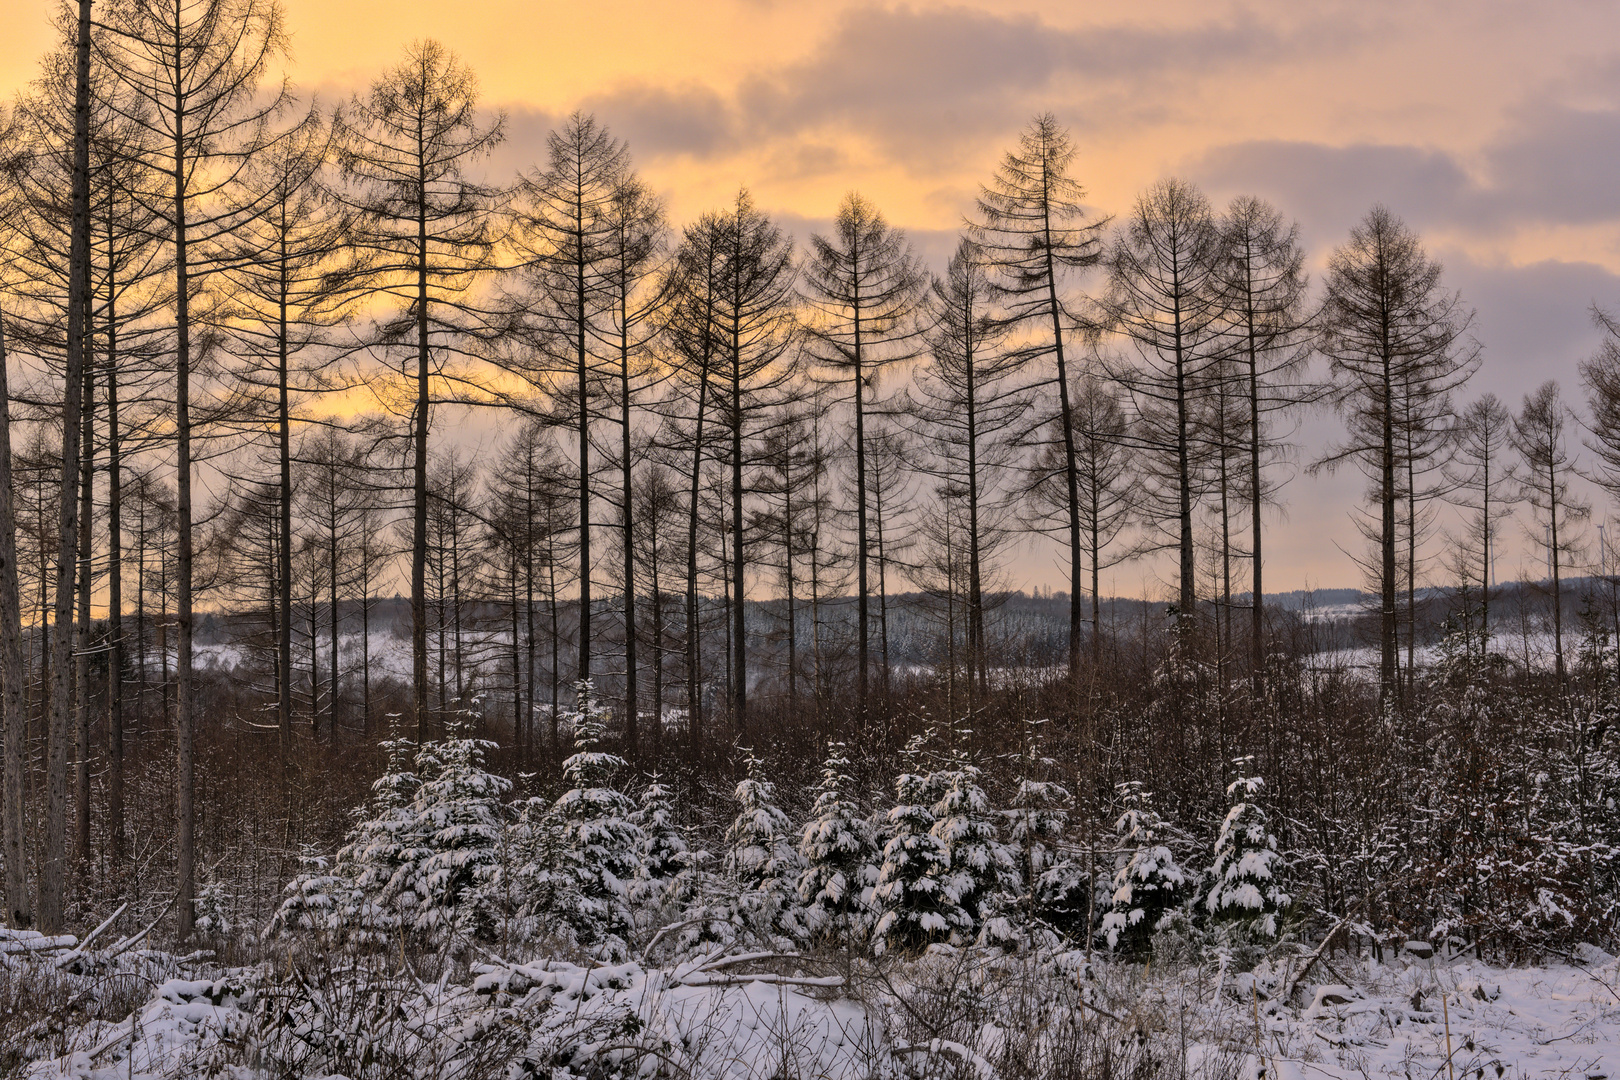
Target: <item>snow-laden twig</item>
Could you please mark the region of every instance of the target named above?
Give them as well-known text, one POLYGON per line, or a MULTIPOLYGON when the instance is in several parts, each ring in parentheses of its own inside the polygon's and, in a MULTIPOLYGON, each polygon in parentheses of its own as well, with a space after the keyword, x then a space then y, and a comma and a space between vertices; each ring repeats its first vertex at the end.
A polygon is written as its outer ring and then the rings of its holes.
POLYGON ((1290 978, 1278 1000, 1289 1002, 1298 985, 1324 955, 1337 935, 1348 925, 1360 905, 1359 899, 1323 939, 1302 968, 1290 978))
POLYGON ((87 951, 94 940, 122 915, 129 905, 127 901, 122 904, 109 916, 80 941, 78 945, 56 961, 56 965, 59 970, 87 951))

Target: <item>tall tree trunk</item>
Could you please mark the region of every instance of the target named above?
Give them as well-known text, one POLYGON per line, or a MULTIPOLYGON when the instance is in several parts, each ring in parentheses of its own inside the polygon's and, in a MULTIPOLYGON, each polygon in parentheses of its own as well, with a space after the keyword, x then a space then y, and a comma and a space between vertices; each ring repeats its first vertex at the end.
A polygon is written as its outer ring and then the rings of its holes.
POLYGON ((416 262, 417 280, 416 320, 417 324, 417 398, 415 407, 413 441, 413 535, 411 579, 413 698, 417 744, 423 745, 429 737, 426 588, 427 538, 427 466, 430 389, 430 370, 427 273, 429 254, 426 225, 425 165, 419 175, 416 197, 418 230, 416 262))
POLYGON ((1394 696, 1399 696, 1396 669, 1398 628, 1396 601, 1396 498, 1394 429, 1392 411, 1394 404, 1390 370, 1391 358, 1386 347, 1384 362, 1380 497, 1381 527, 1381 579, 1380 678, 1381 696, 1386 704, 1394 696))
MULTIPOLYGON (((865 449, 864 381, 861 316, 857 273, 855 277, 856 293, 853 305, 853 354, 857 524, 857 597, 858 653, 857 704, 863 724, 868 713, 870 688, 869 601, 867 483, 865 449)), ((852 234, 850 265, 859 266, 859 256, 855 238, 859 234, 852 234)))
POLYGON ((625 661, 625 748, 634 757, 638 736, 638 689, 636 591, 634 573, 634 525, 632 491, 630 349, 627 324, 626 285, 621 282, 620 297, 621 455, 621 481, 623 493, 623 554, 625 661))
POLYGON ((708 386, 706 355, 701 372, 695 424, 687 530, 686 613, 687 630, 685 646, 687 675, 688 733, 691 753, 695 756, 699 752, 702 717, 702 699, 697 537, 698 529, 701 468, 703 447, 703 429, 708 386))
POLYGON ((1070 551, 1069 678, 1072 710, 1078 712, 1080 671, 1083 634, 1083 605, 1081 585, 1083 577, 1079 482, 1076 455, 1075 430, 1061 317, 1062 311, 1057 292, 1057 274, 1053 250, 1054 239, 1049 205, 1042 205, 1043 234, 1049 311, 1053 337, 1064 452, 1070 551))
POLYGON ((277 629, 278 681, 278 744, 284 776, 291 759, 293 713, 292 690, 292 560, 291 547, 293 498, 290 441, 290 386, 287 272, 283 261, 278 302, 278 391, 277 432, 279 463, 278 506, 279 548, 277 554, 276 597, 280 612, 277 629))
POLYGON ((4 750, 3 803, 0 808, 4 831, 0 854, 5 864, 6 922, 15 930, 31 926, 33 913, 27 880, 25 797, 25 773, 27 712, 24 697, 26 674, 24 663, 16 543, 17 526, 9 406, 9 386, 3 317, 0 317, 0 723, 3 727, 4 750))
MULTIPOLYGON (((192 425, 190 407, 190 347, 189 296, 190 286, 186 188, 189 177, 185 157, 184 111, 177 109, 174 144, 174 236, 177 284, 176 303, 177 339, 176 359, 177 515, 177 641, 175 715, 177 770, 177 936, 182 942, 190 937, 194 923, 195 872, 194 753, 195 689, 193 679, 193 616, 192 425)), ((177 43, 173 64, 176 71, 183 71, 185 61, 177 43)))
POLYGON ((578 410, 579 484, 579 649, 578 680, 587 681, 592 677, 591 663, 592 645, 591 575, 592 565, 590 507, 590 465, 588 355, 586 343, 586 293, 583 225, 581 227, 579 260, 576 264, 576 309, 578 410))
POLYGON ((75 831, 75 855, 82 865, 88 865, 90 858, 90 760, 92 753, 90 738, 90 712, 91 598, 93 579, 92 552, 94 476, 95 363, 91 320, 87 317, 82 399, 79 495, 79 526, 77 542, 77 625, 75 637, 75 831))
POLYGON ((968 694, 970 711, 978 709, 980 695, 985 691, 985 655, 986 649, 982 594, 981 541, 979 513, 980 483, 978 464, 978 448, 975 347, 970 293, 964 307, 963 329, 965 336, 965 425, 967 460, 967 491, 969 518, 969 569, 967 626, 968 648, 968 694))
POLYGON ((1248 328, 1246 348, 1250 430, 1249 449, 1249 479, 1251 491, 1252 597, 1251 612, 1251 692, 1257 699, 1263 686, 1264 672, 1264 612, 1262 518, 1260 393, 1258 374, 1258 350, 1255 328, 1256 317, 1253 308, 1252 270, 1246 262, 1246 324, 1248 328))
POLYGON ((732 668, 732 720, 735 734, 740 741, 747 735, 747 654, 745 632, 745 609, 746 605, 743 500, 743 442, 740 373, 740 345, 734 323, 731 392, 731 513, 733 534, 732 547, 732 615, 731 642, 733 651, 732 668))
POLYGON ((42 930, 50 935, 62 932, 65 902, 64 874, 69 736, 73 670, 69 663, 72 651, 74 571, 79 529, 77 493, 84 339, 88 313, 89 281, 89 85, 91 0, 79 0, 75 50, 75 97, 66 354, 62 424, 62 454, 53 630, 50 643, 52 671, 48 730, 46 827, 42 854, 39 910, 42 930))
POLYGON ((329 544, 327 549, 328 565, 328 600, 330 623, 330 651, 328 670, 330 692, 328 717, 329 733, 332 743, 336 745, 340 696, 339 640, 340 636, 339 588, 338 574, 339 568, 338 554, 340 526, 337 502, 337 462, 330 462, 329 466, 333 471, 329 474, 327 487, 328 503, 329 544))
POLYGON ((784 447, 784 563, 786 584, 788 650, 787 685, 790 705, 797 701, 797 651, 796 604, 795 589, 791 462, 793 447, 784 447))
POLYGON ((1558 486, 1555 461, 1557 455, 1548 453, 1548 471, 1549 485, 1548 496, 1551 574, 1552 578, 1555 645, 1555 673, 1560 691, 1562 691, 1566 673, 1563 644, 1563 631, 1560 544, 1558 528, 1558 486))
MULTIPOLYGON (((107 349, 108 373, 107 405, 108 411, 108 616, 108 816, 109 852, 115 873, 120 872, 125 858, 124 723, 124 681, 125 647, 123 634, 122 545, 122 459, 118 386, 118 353, 116 308, 109 300, 107 349)), ((116 283, 109 281, 109 292, 116 283)))

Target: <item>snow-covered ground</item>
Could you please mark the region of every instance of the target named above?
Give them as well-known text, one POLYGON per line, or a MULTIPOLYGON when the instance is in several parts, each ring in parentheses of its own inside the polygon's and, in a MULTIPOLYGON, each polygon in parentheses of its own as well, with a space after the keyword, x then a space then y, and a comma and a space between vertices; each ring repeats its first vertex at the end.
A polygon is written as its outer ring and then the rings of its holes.
POLYGON ((786 1076, 854 1080, 883 1077, 1047 1076, 1039 1066, 1112 1046, 1111 1073, 1097 1061, 1085 1075, 1120 1076, 1131 1052, 1135 1077, 1304 1080, 1608 1080, 1620 1066, 1620 969, 1612 957, 1589 949, 1590 963, 1518 968, 1399 959, 1386 963, 1335 957, 1304 972, 1304 954, 1264 962, 1251 973, 1233 974, 1220 962, 1148 970, 1071 953, 1025 958, 947 950, 883 968, 772 954, 703 953, 679 962, 582 966, 557 960, 507 962, 484 950, 463 977, 421 978, 384 961, 309 955, 228 972, 154 953, 72 956, 62 943, 6 932, 0 957, 15 976, 31 970, 93 990, 133 963, 151 989, 131 1015, 97 1017, 82 1006, 65 1028, 41 1033, 22 1075, 100 1080, 215 1075, 241 1077, 659 1075, 749 1080, 786 1076))

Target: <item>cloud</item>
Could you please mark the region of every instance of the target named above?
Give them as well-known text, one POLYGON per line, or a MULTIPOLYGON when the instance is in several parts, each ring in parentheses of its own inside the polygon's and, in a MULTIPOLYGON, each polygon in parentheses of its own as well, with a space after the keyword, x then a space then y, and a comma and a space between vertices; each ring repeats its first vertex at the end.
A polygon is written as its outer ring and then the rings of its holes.
POLYGON ((1571 401, 1580 397, 1578 363, 1595 352, 1601 336, 1592 324, 1588 311, 1593 302, 1611 307, 1620 301, 1620 276, 1592 263, 1549 260, 1518 266, 1478 263, 1456 253, 1442 252, 1449 286, 1457 289, 1477 311, 1473 334, 1485 345, 1484 363, 1469 389, 1471 395, 1491 390, 1516 410, 1521 394, 1549 377, 1558 380, 1571 401))
POLYGON ((1518 108, 1513 122, 1484 144, 1477 155, 1482 167, 1471 171, 1458 156, 1438 148, 1410 145, 1356 144, 1337 146, 1307 141, 1255 140, 1212 147, 1186 166, 1188 175, 1217 193, 1250 192, 1270 197, 1320 235, 1341 236, 1375 201, 1384 203, 1418 228, 1455 228, 1484 236, 1540 225, 1583 225, 1620 220, 1620 186, 1611 181, 1620 170, 1620 111, 1573 109, 1542 101, 1518 108))
POLYGON ((1278 33, 1247 16, 1193 26, 1059 28, 1033 16, 956 7, 922 9, 868 7, 845 11, 806 59, 780 69, 747 71, 732 85, 626 83, 590 94, 579 102, 628 141, 640 160, 682 155, 702 159, 780 144, 816 143, 818 150, 800 155, 806 170, 829 167, 824 149, 855 136, 878 157, 915 173, 933 171, 978 153, 987 137, 1009 138, 1033 113, 1053 109, 1079 130, 1094 131, 1164 114, 1164 97, 1191 80, 1285 56, 1291 47, 1278 33), (1154 93, 1141 93, 1149 79, 1154 93))
POLYGON ((734 149, 738 133, 735 112, 715 89, 693 83, 669 88, 636 82, 586 97, 579 106, 584 112, 593 113, 619 137, 627 142, 635 156, 652 158, 681 155, 705 157, 734 149))
POLYGON ((1089 109, 1090 101, 1119 100, 1117 91, 1128 84, 1140 90, 1143 80, 1178 82, 1265 59, 1285 51, 1277 33, 1246 16, 1222 23, 1167 28, 1119 27, 1058 28, 1031 15, 1007 15, 959 7, 931 9, 865 7, 846 13, 812 57, 781 72, 759 73, 742 82, 736 100, 743 128, 755 137, 782 136, 830 125, 861 134, 876 144, 879 153, 917 168, 934 168, 991 134, 1004 135, 1061 96, 1067 121, 1086 128, 1120 120, 1116 110, 1089 109))

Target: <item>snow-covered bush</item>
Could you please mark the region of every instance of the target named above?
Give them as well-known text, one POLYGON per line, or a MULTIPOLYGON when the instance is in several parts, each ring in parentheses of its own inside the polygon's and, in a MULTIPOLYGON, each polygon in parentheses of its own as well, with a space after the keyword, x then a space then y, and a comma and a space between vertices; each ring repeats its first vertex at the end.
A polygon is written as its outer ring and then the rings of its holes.
POLYGON ((312 845, 304 844, 299 857, 300 872, 286 888, 286 895, 266 931, 267 936, 293 931, 304 931, 343 936, 364 896, 355 885, 350 874, 333 871, 333 859, 319 854, 312 845))
POLYGON ((1103 919, 1102 930, 1109 946, 1133 957, 1147 954, 1154 933, 1169 926, 1169 920, 1186 897, 1190 879, 1164 842, 1170 832, 1166 824, 1151 807, 1151 796, 1138 781, 1118 784, 1118 793, 1125 807, 1115 826, 1125 852, 1121 855, 1113 880, 1112 906, 1103 919))
POLYGON ((844 743, 831 742, 811 818, 803 830, 798 850, 807 864, 798 881, 798 895, 805 907, 805 926, 813 938, 840 943, 852 943, 863 938, 869 925, 871 890, 876 885, 875 856, 877 852, 869 823, 860 815, 858 806, 845 795, 851 780, 843 771, 849 766, 844 743))
POLYGON ((390 762, 384 776, 374 783, 370 816, 359 820, 328 870, 326 860, 306 851, 302 873, 286 888, 287 896, 266 932, 272 934, 300 930, 331 933, 350 945, 384 944, 403 928, 435 943, 491 934, 499 914, 495 894, 504 830, 502 800, 511 783, 485 770, 483 756, 492 743, 463 736, 453 723, 448 739, 416 749, 414 775, 402 767, 411 750, 410 742, 396 737, 383 743, 390 762))
MULTIPOLYGON (((1240 777, 1227 786, 1227 796, 1234 801, 1223 822, 1214 845, 1213 884, 1204 904, 1214 920, 1239 933, 1271 939, 1279 934, 1278 920, 1292 902, 1279 877, 1283 865, 1275 838, 1268 829, 1267 817, 1258 800, 1265 786, 1261 777, 1240 777)), ((1238 765, 1250 764, 1245 758, 1238 765)))

